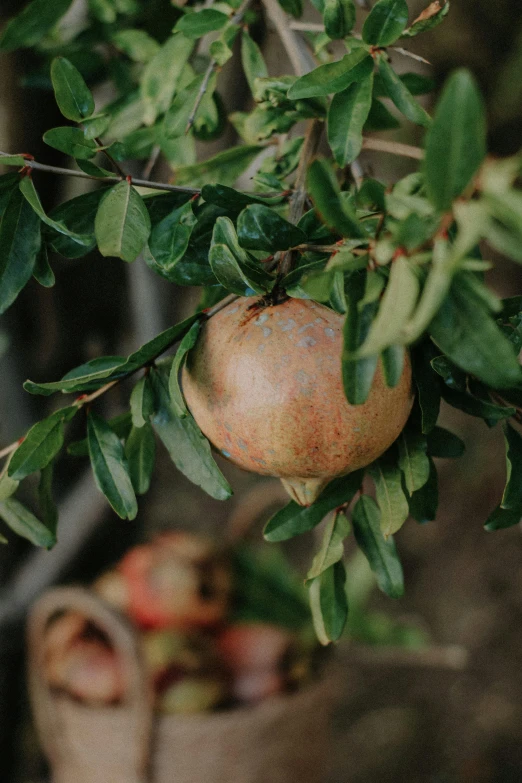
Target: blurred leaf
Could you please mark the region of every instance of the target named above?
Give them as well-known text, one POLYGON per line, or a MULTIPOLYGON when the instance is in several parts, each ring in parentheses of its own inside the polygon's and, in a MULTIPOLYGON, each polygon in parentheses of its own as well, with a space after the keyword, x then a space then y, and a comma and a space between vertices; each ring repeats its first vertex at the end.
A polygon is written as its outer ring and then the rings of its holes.
POLYGON ((328 113, 328 141, 336 162, 342 167, 353 162, 360 152, 362 147, 362 132, 369 113, 372 101, 373 73, 366 78, 352 84, 345 90, 334 95, 328 113))
POLYGON ((302 0, 278 0, 281 6, 287 13, 291 15, 295 18, 299 18, 303 12, 302 4, 302 0))
POLYGON ((378 60, 379 66, 379 73, 381 77, 383 85, 388 95, 396 107, 407 119, 416 124, 427 127, 431 122, 431 118, 420 104, 416 100, 407 87, 387 61, 386 55, 381 55, 378 60))
POLYGON ((96 240, 94 234, 94 223, 100 201, 110 188, 104 187, 74 198, 61 204, 50 212, 50 217, 57 222, 65 225, 73 233, 89 239, 89 244, 81 245, 66 235, 58 235, 53 232, 49 239, 52 249, 67 258, 77 258, 85 255, 96 246, 96 240))
POLYGON ((130 396, 130 403, 132 423, 135 428, 141 428, 148 422, 150 417, 153 413, 153 394, 149 376, 144 374, 134 386, 130 396))
POLYGON ((395 117, 381 101, 374 98, 371 105, 369 114, 364 126, 364 132, 373 132, 385 130, 392 130, 401 127, 399 120, 395 117))
POLYGON ((97 414, 91 411, 87 418, 87 434, 89 455, 96 483, 99 489, 105 496, 116 514, 122 518, 135 519, 138 509, 135 494, 129 474, 128 466, 120 440, 106 421, 97 414))
POLYGON ((77 406, 70 406, 59 410, 32 426, 14 453, 10 461, 8 469, 8 475, 15 480, 19 481, 35 471, 45 468, 62 448, 64 439, 64 422, 69 421, 77 411, 77 406))
POLYGON ((142 198, 129 181, 125 180, 117 184, 106 193, 100 203, 95 220, 95 233, 100 253, 104 256, 114 256, 128 262, 134 261, 142 250, 149 236, 151 227, 149 215, 142 198))
POLYGON ((66 13, 72 4, 72 0, 54 0, 50 2, 46 0, 33 0, 13 19, 8 22, 0 39, 0 50, 11 51, 22 47, 26 48, 34 46, 49 32, 66 13))
POLYGON ((223 185, 233 185, 238 177, 244 172, 259 153, 263 147, 256 145, 236 146, 219 153, 203 162, 192 165, 180 166, 176 173, 176 183, 180 185, 188 184, 192 187, 196 187, 219 183, 223 185))
POLYGON ((435 520, 438 506, 438 483, 437 470, 432 458, 430 456, 430 472, 428 480, 423 487, 412 494, 408 499, 410 515, 419 523, 424 523, 435 520))
POLYGON ((329 513, 336 508, 344 504, 349 503, 359 488, 362 480, 362 474, 360 470, 346 476, 335 479, 331 481, 312 505, 304 507, 292 501, 274 515, 268 522, 264 530, 264 538, 271 542, 278 542, 287 540, 310 530, 317 526, 325 517, 329 513))
POLYGON ((253 204, 246 207, 240 214, 237 221, 238 239, 242 247, 273 252, 280 250, 285 250, 306 242, 306 236, 302 230, 282 218, 272 209, 262 204, 253 204))
POLYGON ((465 444, 460 438, 451 432, 441 427, 437 426, 430 431, 427 437, 427 452, 430 457, 445 458, 456 458, 462 456, 465 451, 465 444))
POLYGON ((69 126, 53 128, 44 133, 43 138, 44 142, 51 147, 60 151, 74 158, 83 159, 89 159, 95 156, 98 150, 98 145, 94 140, 86 139, 81 129, 69 126))
POLYGON ((393 345, 386 348, 381 354, 382 367, 386 383, 389 388, 393 388, 398 385, 402 376, 406 352, 404 346, 398 345, 393 345))
POLYGON ((403 430, 397 441, 399 452, 399 466, 403 473, 406 487, 410 495, 422 488, 429 478, 430 468, 429 460, 427 456, 427 444, 426 437, 420 432, 410 423, 403 430))
POLYGON ((139 495, 145 494, 149 488, 154 468, 155 456, 155 439, 153 429, 147 421, 144 426, 138 427, 133 426, 125 444, 124 454, 127 460, 129 474, 135 493, 139 495))
POLYGON ((392 598, 400 598, 404 593, 404 580, 402 567, 397 552, 395 544, 392 538, 385 539, 381 527, 381 516, 380 511, 374 500, 366 495, 361 495, 352 512, 352 523, 356 542, 365 555, 381 590, 392 598))
POLYGON ((350 531, 350 524, 344 513, 335 511, 326 525, 320 550, 316 553, 311 566, 307 574, 307 580, 317 577, 335 563, 342 559, 344 554, 344 540, 348 535, 350 531))
POLYGON ((94 113, 95 106, 93 97, 82 76, 75 66, 65 57, 55 57, 51 64, 51 77, 56 101, 59 109, 63 116, 75 122, 80 122, 94 113))
POLYGON ((460 195, 469 183, 481 164, 486 154, 486 126, 484 104, 475 80, 469 71, 461 69, 454 73, 447 82, 436 110, 433 122, 427 136, 425 164, 427 190, 432 203, 441 211, 450 209, 453 200, 460 195))
POLYGON ((47 246, 42 244, 41 248, 36 257, 35 264, 33 271, 33 276, 38 283, 47 288, 55 286, 55 276, 49 264, 47 246))
POLYGON ((120 30, 114 33, 111 40, 116 47, 134 61, 140 63, 147 63, 156 55, 160 48, 158 42, 143 30, 137 29, 127 29, 125 30, 120 30))
POLYGON ((167 139, 182 137, 186 132, 188 122, 203 83, 204 75, 198 75, 195 79, 177 93, 165 116, 164 125, 165 135, 167 139))
POLYGON ((442 0, 446 3, 442 6, 440 0, 436 0, 429 5, 413 22, 403 33, 403 37, 412 37, 432 29, 439 25, 447 15, 450 9, 450 4, 449 0, 442 0))
POLYGON ((407 499, 402 488, 401 471, 393 455, 389 452, 370 465, 369 472, 375 484, 377 501, 381 512, 381 529, 386 539, 398 531, 407 519, 409 512, 407 499))
POLYGON ((516 413, 516 409, 512 407, 506 407, 482 400, 470 394, 457 391, 448 387, 443 386, 441 390, 443 398, 447 403, 469 415, 493 422, 510 418, 516 413))
POLYGON ((340 189, 330 163, 324 159, 315 159, 309 167, 307 181, 310 194, 317 212, 328 227, 347 237, 361 237, 363 233, 353 212, 351 215, 346 203, 341 200, 340 189))
POLYGON ((506 485, 503 494, 501 504, 501 508, 510 510, 517 509, 522 510, 522 484, 521 480, 522 462, 522 436, 507 422, 503 425, 504 431, 506 454, 506 485))
POLYGON ((0 314, 4 313, 17 297, 20 292, 31 278, 41 243, 39 219, 18 188, 11 192, 4 212, 0 221, 0 314))
POLYGON ((192 202, 188 201, 170 213, 152 229, 149 241, 149 251, 154 260, 154 269, 168 279, 185 254, 194 228, 198 219, 194 215, 192 202))
POLYGON ((165 368, 157 369, 152 368, 151 379, 155 397, 155 413, 152 423, 155 430, 167 449, 175 465, 187 478, 200 487, 211 496, 219 500, 227 500, 232 494, 232 490, 213 459, 209 444, 190 414, 182 418, 175 414, 168 394, 168 372, 165 368))
POLYGON ((465 372, 461 370, 445 356, 443 355, 434 357, 431 361, 431 366, 440 377, 442 377, 447 386, 462 391, 466 391, 467 380, 465 372))
POLYGON ((347 37, 350 33, 355 23, 356 15, 356 10, 354 0, 324 0, 323 16, 326 34, 330 39, 341 39, 347 37))
POLYGON ((19 187, 24 197, 38 216, 41 221, 57 232, 65 235, 74 242, 83 246, 88 246, 90 242, 90 235, 80 235, 70 231, 64 223, 56 221, 47 216, 43 208, 31 177, 27 176, 20 179, 19 187))
POLYGON ((201 321, 195 321, 180 343, 177 351, 172 363, 169 379, 169 391, 172 407, 177 416, 184 417, 189 413, 180 387, 179 376, 180 371, 185 362, 188 353, 196 344, 199 334, 201 326, 201 321))
POLYGON ((180 32, 188 38, 198 38, 209 33, 223 28, 228 22, 229 18, 226 14, 212 8, 204 8, 198 11, 189 12, 180 17, 175 27, 175 31, 180 32))
POLYGON ((8 468, 10 459, 9 457, 0 474, 0 501, 5 501, 14 494, 17 490, 20 482, 9 477, 8 472, 8 468))
POLYGON ((288 91, 288 99, 295 100, 319 96, 325 96, 345 90, 349 85, 368 77, 373 70, 373 60, 366 49, 362 47, 355 49, 338 61, 319 66, 310 72, 298 78, 288 91))
POLYGON ((319 576, 308 582, 309 595, 315 631, 321 644, 326 645, 333 641, 337 641, 341 636, 347 621, 348 613, 348 603, 345 589, 346 577, 345 565, 340 561, 332 565, 319 576))
MULTIPOLYGON (((22 167, 27 165, 27 159, 21 155, 6 155, 2 154, 0 157, 0 165, 22 167)), ((11 179, 6 181, 6 185, 8 182, 8 187, 10 187, 12 182, 13 185, 19 181, 19 176, 16 174, 8 175, 3 175, 3 177, 10 177, 11 179)))
POLYGON ((254 92, 254 84, 256 78, 268 78, 268 71, 263 56, 259 47, 250 36, 246 30, 243 29, 241 43, 241 57, 244 73, 251 92, 254 92))
POLYGON ((58 510, 53 497, 52 490, 52 485, 54 469, 54 462, 49 462, 46 467, 41 470, 38 488, 38 504, 43 523, 47 529, 56 534, 58 519, 58 510))
POLYGON ((10 529, 18 535, 30 541, 32 544, 50 549, 56 542, 55 534, 50 530, 25 507, 18 501, 14 498, 10 498, 0 502, 0 516, 10 529))
POLYGON ((157 117, 167 111, 178 86, 179 80, 183 70, 192 52, 194 41, 177 32, 166 40, 154 57, 148 62, 142 74, 140 87, 144 110, 143 119, 146 125, 153 125, 157 117))
POLYGON ((394 43, 402 34, 408 22, 408 6, 405 0, 379 0, 373 7, 364 24, 362 33, 364 41, 368 44, 380 47, 386 47, 394 43))
POLYGON ((489 386, 496 388, 507 388, 518 385, 522 380, 522 372, 516 354, 510 341, 504 336, 467 279, 467 272, 459 275, 429 328, 431 335, 441 349, 458 367, 474 375, 489 386))
POLYGON ((484 526, 487 531, 492 532, 512 527, 519 524, 522 519, 522 509, 504 509, 499 506, 492 512, 484 526))

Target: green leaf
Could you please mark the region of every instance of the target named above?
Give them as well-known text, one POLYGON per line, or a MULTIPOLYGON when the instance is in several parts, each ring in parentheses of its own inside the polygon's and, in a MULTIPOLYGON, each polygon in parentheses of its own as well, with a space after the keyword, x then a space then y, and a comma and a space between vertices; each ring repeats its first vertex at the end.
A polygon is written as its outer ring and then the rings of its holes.
POLYGON ((368 44, 380 47, 387 47, 394 43, 402 34, 407 24, 409 15, 408 6, 405 0, 379 0, 373 7, 364 24, 362 33, 364 41, 368 44))
POLYGON ((153 413, 153 394, 151 384, 147 375, 145 375, 134 385, 130 398, 130 403, 132 423, 135 428, 141 428, 148 422, 150 417, 153 413))
POLYGON ((339 61, 322 65, 297 79, 288 91, 287 95, 290 100, 299 100, 305 98, 328 95, 345 90, 349 85, 368 77, 373 70, 374 64, 373 59, 365 48, 356 48, 351 53, 347 54, 339 61))
POLYGON ((94 233, 94 222, 100 201, 109 188, 103 187, 69 200, 50 211, 50 217, 58 223, 66 225, 69 230, 75 234, 89 239, 88 244, 82 245, 65 235, 57 235, 53 231, 49 238, 51 248, 66 258, 77 258, 83 256, 97 245, 94 233))
POLYGON ((412 354, 413 373, 415 383, 417 390, 417 397, 421 410, 422 432, 425 434, 430 432, 435 426, 439 415, 441 394, 440 393, 440 384, 436 375, 430 363, 430 358, 427 345, 423 344, 416 350, 412 354))
POLYGON ((128 29, 115 32, 111 39, 113 44, 121 51, 134 61, 140 63, 147 63, 156 55, 160 48, 158 42, 143 30, 137 29, 128 29))
POLYGON ((347 310, 343 331, 342 373, 344 390, 348 402, 353 405, 363 404, 368 398, 377 366, 378 356, 358 357, 357 352, 360 346, 364 342, 376 311, 377 303, 373 302, 367 304, 363 304, 367 278, 366 271, 361 271, 350 276, 345 287, 347 310))
POLYGON ((447 386, 462 391, 466 391, 467 383, 467 378, 466 373, 457 367, 445 356, 441 355, 432 359, 431 364, 432 367, 439 376, 442 377, 447 386))
POLYGON ((486 152, 486 127, 484 103, 475 80, 469 71, 462 69, 454 73, 447 82, 436 110, 433 122, 427 136, 425 161, 424 166, 428 194, 435 207, 441 211, 450 209, 452 202, 464 191, 484 159, 486 152))
POLYGON ((204 8, 199 11, 187 13, 179 19, 174 30, 180 32, 188 38, 198 38, 209 33, 223 28, 228 22, 229 18, 226 14, 211 8, 204 8))
POLYGON ((90 245, 90 239, 89 235, 80 235, 70 231, 64 223, 56 221, 47 216, 43 208, 31 177, 23 177, 19 183, 19 187, 24 197, 38 216, 41 221, 57 232, 65 235, 74 242, 84 247, 90 245))
POLYGON ((176 272, 176 267, 186 253, 193 230, 197 223, 197 219, 194 214, 192 201, 188 202, 174 210, 156 225, 151 232, 149 242, 149 251, 154 260, 154 269, 168 279, 176 272))
POLYGON ((72 4, 72 0, 33 0, 15 18, 8 22, 0 39, 0 48, 4 51, 11 51, 23 47, 28 48, 34 46, 49 32, 66 13, 72 4))
POLYGON ((408 502, 402 487, 401 470, 390 452, 381 457, 369 467, 369 472, 375 484, 377 501, 381 512, 381 529, 386 539, 398 531, 407 519, 409 513, 408 502))
POLYGON ((445 4, 441 6, 439 0, 435 0, 435 2, 431 2, 429 6, 423 11, 403 33, 403 37, 412 37, 432 29, 439 25, 447 15, 450 9, 450 1, 446 0, 445 4))
POLYGON ((352 523, 356 542, 366 557, 375 576, 380 589, 391 598, 400 598, 404 593, 404 580, 402 567, 393 538, 384 539, 381 527, 381 515, 378 507, 372 498, 362 494, 352 511, 352 523))
POLYGON ((430 471, 430 464, 427 455, 427 444, 426 437, 412 426, 408 424, 398 439, 399 460, 398 464, 403 473, 406 487, 410 495, 422 488, 428 480, 430 471))
POLYGON ((515 415, 516 409, 512 407, 506 407, 494 404, 491 402, 480 399, 470 394, 457 391, 444 385, 441 390, 443 399, 449 404, 469 415, 484 419, 489 422, 495 422, 510 418, 515 415))
POLYGON ((504 509, 499 506, 492 512, 484 526, 487 531, 492 532, 512 527, 519 524, 522 519, 522 509, 504 509))
POLYGON ((7 524, 10 529, 18 535, 28 540, 36 546, 40 546, 49 549, 56 543, 56 538, 53 532, 50 530, 25 507, 18 501, 14 498, 8 498, 7 500, 0 502, 0 517, 7 524))
POLYGON ((77 406, 71 406, 55 412, 45 419, 32 426, 23 440, 14 453, 9 464, 8 475, 15 480, 20 481, 31 473, 45 468, 62 448, 64 439, 64 422, 69 421, 77 411, 77 406))
POLYGON ((402 342, 401 338, 403 327, 411 317, 415 308, 419 294, 419 281, 410 261, 404 256, 399 256, 391 265, 389 280, 376 317, 372 324, 367 338, 359 350, 359 356, 370 356, 376 354, 391 345, 402 342))
POLYGON ((345 587, 346 579, 346 572, 344 564, 340 561, 330 567, 319 576, 308 582, 310 605, 316 634, 321 644, 326 645, 340 638, 345 627, 348 616, 348 604, 345 587))
POLYGON ((188 353, 196 344, 199 334, 201 326, 201 321, 196 321, 181 341, 175 356, 173 360, 169 377, 169 391, 172 407, 176 415, 183 417, 189 413, 180 387, 179 376, 180 371, 185 362, 188 353))
POLYGON ((182 72, 192 52, 194 41, 177 32, 168 39, 146 66, 141 78, 141 96, 143 101, 144 111, 143 120, 146 125, 153 125, 157 117, 167 111, 178 86, 182 72))
POLYGON ((4 313, 14 301, 20 292, 31 278, 41 243, 39 219, 18 188, 12 191, 0 221, 0 314, 4 313))
POLYGON ((14 494, 17 490, 20 482, 9 477, 8 472, 8 468, 10 459, 8 459, 0 474, 0 501, 5 501, 14 494))
POLYGON ((184 136, 186 132, 189 119, 199 94, 204 78, 203 74, 198 76, 177 93, 165 116, 164 125, 165 137, 168 139, 178 138, 184 136))
POLYGON ((43 523, 47 529, 56 534, 58 519, 58 510, 54 501, 52 490, 52 485, 54 469, 54 463, 50 462, 46 467, 41 470, 38 488, 38 504, 43 523))
POLYGON ((130 478, 135 492, 139 495, 145 494, 149 488, 154 467, 155 457, 155 439, 153 430, 150 424, 148 422, 143 426, 137 427, 133 426, 126 442, 124 451, 127 461, 130 478))
POLYGON ((81 129, 69 126, 64 126, 51 129, 44 133, 43 138, 44 142, 50 146, 72 157, 87 160, 95 156, 98 150, 98 145, 94 140, 86 139, 81 129))
POLYGON ((239 145, 223 151, 201 163, 178 167, 176 174, 176 183, 180 185, 188 184, 192 187, 198 187, 207 184, 219 183, 225 185, 233 185, 238 177, 245 171, 262 149, 260 145, 239 145))
POLYGON ((254 83, 256 78, 268 78, 268 71, 260 49, 245 29, 242 34, 241 45, 241 57, 243 69, 251 92, 254 92, 254 83))
POLYGON ((224 209, 234 211, 238 211, 251 204, 259 204, 276 205, 281 203, 284 198, 284 194, 267 197, 261 197, 254 193, 245 193, 223 185, 219 184, 215 185, 204 185, 201 192, 202 198, 208 203, 214 204, 224 209))
POLYGON ((350 213, 349 209, 345 201, 341 199, 339 187, 330 163, 324 159, 315 159, 309 167, 307 181, 308 189, 317 212, 326 225, 337 232, 342 236, 351 237, 362 237, 362 231, 357 221, 354 213, 350 213))
MULTIPOLYGON (((130 411, 115 416, 107 422, 111 428, 119 438, 125 440, 129 435, 133 425, 130 411)), ((85 439, 70 443, 66 450, 68 454, 79 457, 88 456, 88 441, 86 437, 85 439)))
MULTIPOLYGON (((21 155, 10 155, 0 154, 0 165, 22 167, 27 165, 27 160, 21 155)), ((19 177, 16 177, 17 182, 19 177)))
POLYGON ((237 223, 238 238, 242 247, 258 250, 265 250, 272 253, 278 250, 285 250, 306 242, 306 236, 302 230, 282 218, 273 210, 262 204, 253 204, 248 206, 240 213, 237 223))
POLYGON ((489 386, 500 389, 514 387, 522 381, 522 371, 512 344, 504 335, 490 315, 467 278, 467 273, 462 273, 457 276, 449 294, 430 325, 429 330, 434 340, 441 349, 458 367, 474 375, 489 386))
POLYGON ((397 108, 407 119, 416 124, 427 127, 431 122, 431 118, 421 105, 419 104, 403 82, 390 65, 387 60, 385 55, 379 56, 379 74, 387 94, 397 108))
POLYGON ((337 478, 330 482, 317 499, 311 506, 303 507, 292 501, 274 515, 268 522, 264 530, 264 538, 271 542, 278 542, 287 540, 310 530, 317 526, 325 517, 329 513, 338 507, 350 501, 359 489, 362 479, 361 470, 346 476, 337 478))
POLYGON ((445 458, 457 458, 463 455, 465 451, 465 444, 459 437, 442 427, 436 426, 429 433, 427 437, 427 452, 430 457, 445 458))
POLYGON ((506 450, 506 485, 503 494, 500 508, 509 510, 522 509, 522 483, 521 479, 522 461, 522 436, 507 422, 503 424, 506 450))
POLYGON ((200 487, 211 496, 219 500, 227 500, 232 494, 232 490, 213 459, 208 441, 202 434, 190 413, 182 418, 175 414, 168 394, 168 370, 162 368, 152 370, 150 375, 155 397, 155 413, 152 423, 155 430, 167 449, 175 465, 187 478, 200 487))
POLYGON ((347 37, 350 33, 355 23, 356 15, 354 0, 324 0, 323 19, 326 33, 329 38, 334 39, 341 39, 347 37))
POLYGON ((75 66, 65 57, 55 57, 51 64, 51 79, 58 108, 64 117, 76 122, 80 122, 94 113, 95 106, 93 97, 82 76, 75 66))
POLYGON ((438 480, 436 466, 430 457, 430 472, 428 480, 422 488, 413 493, 408 500, 409 506, 409 514, 419 523, 424 523, 435 520, 438 506, 438 480))
POLYGON ((49 264, 47 247, 46 245, 42 245, 36 257, 35 264, 33 271, 33 277, 38 283, 44 287, 49 288, 55 286, 55 276, 53 271, 49 264))
POLYGON ((370 110, 372 101, 373 73, 369 77, 352 84, 345 90, 334 95, 328 111, 328 141, 336 162, 342 167, 353 162, 360 152, 362 147, 362 131, 370 110))
POLYGON ((382 367, 386 383, 389 388, 393 388, 398 385, 402 376, 404 366, 405 354, 406 352, 404 346, 398 345, 392 345, 385 349, 381 354, 382 367))
POLYGON ((118 257, 128 262, 134 261, 143 249, 149 236, 151 227, 149 214, 140 195, 128 181, 122 181, 108 191, 100 202, 95 221, 95 233, 100 252, 104 256, 113 256, 118 257))
POLYGON ((307 575, 307 579, 312 579, 317 577, 335 563, 342 559, 344 554, 344 540, 348 535, 350 531, 350 524, 344 513, 335 511, 326 525, 320 550, 316 554, 307 575))
POLYGON ((89 412, 87 419, 87 434, 89 455, 96 483, 99 489, 105 496, 116 514, 122 518, 135 519, 138 509, 135 494, 130 478, 128 466, 120 440, 106 421, 94 412, 89 412))

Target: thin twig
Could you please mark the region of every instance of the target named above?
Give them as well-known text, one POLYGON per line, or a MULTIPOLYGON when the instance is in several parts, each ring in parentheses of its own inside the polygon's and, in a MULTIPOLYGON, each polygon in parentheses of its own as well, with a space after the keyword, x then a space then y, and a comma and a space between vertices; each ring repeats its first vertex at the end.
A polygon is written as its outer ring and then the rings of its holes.
POLYGON ((438 668, 459 671, 465 670, 469 663, 469 653, 467 649, 459 645, 431 646, 414 650, 395 646, 385 646, 379 647, 375 646, 350 644, 347 650, 347 656, 351 662, 364 666, 411 666, 421 668, 438 668))
POLYGON ((418 160, 422 160, 424 156, 424 152, 421 148, 397 142, 389 141, 372 137, 365 137, 363 140, 363 149, 378 151, 410 158, 418 160))
POLYGON ((417 61, 428 65, 432 65, 432 63, 426 59, 419 55, 412 52, 401 47, 389 47, 389 49, 394 51, 404 56, 408 57, 417 61))
POLYGON ((289 27, 293 30, 305 32, 319 33, 323 33, 325 30, 324 24, 319 23, 305 22, 300 21, 296 20, 291 20, 289 23, 289 27))
MULTIPOLYGON (((209 63, 192 109, 185 129, 185 133, 189 132, 195 120, 196 115, 204 96, 211 78, 213 74, 219 65, 216 59, 212 58, 209 63)), ((243 0, 242 4, 230 19, 230 24, 239 24, 242 20, 252 1, 253 0, 243 0)))
MULTIPOLYGON (((107 149, 103 149, 102 151, 121 178, 125 178, 127 176, 123 169, 112 155, 107 149)), ((100 138, 94 138, 95 142, 101 147, 105 146, 100 138)))
POLYGON ((306 198, 306 180, 308 167, 317 150, 322 132, 323 128, 323 122, 317 119, 312 119, 308 126, 301 150, 294 187, 294 192, 291 198, 289 216, 289 221, 293 223, 297 223, 302 215, 306 198))
POLYGON ((161 150, 160 145, 154 145, 148 160, 143 170, 143 178, 149 181, 153 170, 158 160, 161 150))
POLYGON ((262 0, 269 18, 276 29, 278 35, 285 49, 294 71, 297 76, 301 76, 313 69, 315 64, 311 56, 300 38, 291 27, 287 16, 279 4, 278 0, 262 0))

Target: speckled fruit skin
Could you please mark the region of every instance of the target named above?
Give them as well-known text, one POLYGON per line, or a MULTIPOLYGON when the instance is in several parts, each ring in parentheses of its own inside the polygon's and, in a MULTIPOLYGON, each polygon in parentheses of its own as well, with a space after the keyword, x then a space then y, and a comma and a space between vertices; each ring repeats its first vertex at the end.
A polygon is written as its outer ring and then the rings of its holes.
POLYGON ((384 452, 399 435, 410 413, 413 401, 410 358, 406 359, 401 381, 395 388, 387 388, 379 365, 367 403, 357 406, 349 405, 344 394, 341 370, 343 318, 326 307, 308 300, 290 299, 276 305, 265 307, 258 298, 240 298, 211 317, 203 327, 196 345, 190 354, 182 378, 183 390, 189 408, 201 429, 217 450, 241 468, 261 474, 280 477, 294 500, 305 506, 311 504, 330 480, 369 464, 384 452))

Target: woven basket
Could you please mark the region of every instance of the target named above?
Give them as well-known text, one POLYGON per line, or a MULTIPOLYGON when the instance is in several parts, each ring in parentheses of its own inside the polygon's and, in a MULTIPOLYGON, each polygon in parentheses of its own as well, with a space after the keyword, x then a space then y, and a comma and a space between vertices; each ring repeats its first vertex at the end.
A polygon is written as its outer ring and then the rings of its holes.
POLYGON ((295 694, 274 696, 253 707, 193 716, 154 716, 136 633, 126 619, 93 594, 81 588, 57 588, 46 593, 33 608, 28 623, 29 681, 31 702, 43 749, 51 765, 54 783, 296 783, 322 783, 328 743, 328 719, 334 697, 331 678, 327 677, 295 694), (128 685, 125 701, 121 706, 98 708, 87 707, 51 690, 42 675, 46 632, 51 619, 62 611, 79 611, 107 634, 124 665, 128 685))

